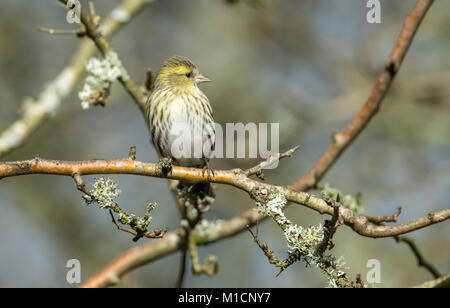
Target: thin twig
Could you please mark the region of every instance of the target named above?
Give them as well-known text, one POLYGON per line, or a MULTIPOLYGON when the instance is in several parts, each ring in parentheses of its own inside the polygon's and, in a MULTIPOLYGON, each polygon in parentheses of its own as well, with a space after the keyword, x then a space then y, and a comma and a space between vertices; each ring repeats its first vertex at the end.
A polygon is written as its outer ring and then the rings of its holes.
MULTIPOLYGON (((69 64, 52 80, 46 84, 45 88, 40 92, 36 100, 27 103, 21 116, 0 133, 0 157, 1 157, 20 147, 40 126, 58 110, 63 100, 71 93, 78 81, 84 71, 84 64, 96 51, 95 45, 88 39, 83 39, 79 47, 72 57, 69 64)), ((150 2, 147 0, 123 0, 112 12, 120 12, 120 14, 112 14, 101 24, 100 28, 105 38, 110 36, 117 32, 122 26, 126 24, 150 2), (127 20, 117 19, 116 16, 128 16, 127 20)))
POLYGON ((82 31, 81 29, 75 29, 65 30, 48 28, 42 27, 38 27, 37 30, 38 31, 43 33, 59 35, 72 35, 76 34, 79 35, 83 32, 82 31))
POLYGON ((402 207, 400 206, 397 207, 397 212, 392 215, 388 216, 380 215, 366 215, 367 219, 371 222, 375 224, 380 224, 386 222, 397 222, 398 220, 398 218, 402 211, 402 207))
POLYGON ((136 236, 136 232, 134 230, 125 228, 120 225, 116 220, 113 214, 112 210, 109 210, 109 213, 112 219, 112 222, 116 225, 118 229, 124 232, 130 233, 131 234, 135 236, 136 236))
POLYGON ((282 267, 282 261, 275 255, 274 251, 270 250, 266 242, 262 243, 258 238, 258 226, 256 229, 255 234, 251 229, 251 228, 248 224, 246 227, 249 232, 252 236, 254 241, 264 253, 265 255, 268 259, 269 263, 274 265, 278 267, 282 267))
POLYGON ((326 220, 324 226, 324 237, 322 241, 317 248, 315 253, 321 257, 327 249, 330 250, 334 247, 334 242, 333 244, 332 239, 338 227, 343 223, 342 218, 340 215, 340 205, 338 204, 339 200, 339 194, 337 200, 331 204, 333 206, 334 210, 331 220, 326 220))
MULTIPOLYGON (((112 49, 112 48, 106 39, 102 34, 100 29, 95 25, 95 20, 91 18, 81 9, 80 12, 80 20, 84 25, 86 29, 86 35, 91 38, 103 56, 107 55, 112 49)), ((138 105, 140 108, 143 115, 145 115, 145 106, 146 102, 144 93, 140 89, 131 77, 124 67, 122 67, 122 77, 118 77, 120 82, 138 105)), ((62 4, 67 4, 67 0, 59 0, 62 4)))
POLYGON ((263 180, 264 180, 264 176, 262 172, 262 170, 267 168, 268 167, 269 167, 280 160, 287 157, 291 157, 294 152, 299 149, 299 146, 295 146, 295 147, 285 152, 281 153, 279 153, 275 156, 271 157, 255 166, 244 171, 244 174, 247 176, 255 175, 259 178, 263 180))
POLYGON ((196 240, 194 235, 191 233, 188 238, 188 249, 190 253, 191 257, 192 265, 192 270, 195 275, 205 274, 209 277, 214 276, 218 271, 218 262, 215 256, 209 256, 206 260, 204 264, 200 264, 199 260, 196 240))
POLYGON ((360 111, 357 115, 348 125, 345 130, 334 134, 332 139, 332 143, 315 164, 304 176, 292 185, 292 189, 303 191, 314 188, 345 150, 356 138, 366 126, 378 111, 383 100, 392 83, 395 76, 399 70, 403 60, 410 46, 415 34, 428 10, 434 2, 433 0, 419 0, 412 12, 406 19, 402 30, 385 66, 378 79, 369 97, 360 111))
POLYGON ((182 249, 181 254, 179 265, 180 265, 178 274, 177 279, 175 284, 175 288, 181 288, 183 285, 186 269, 187 255, 187 247, 186 247, 182 249))
MULTIPOLYGON (((142 230, 135 228, 135 230, 122 227, 116 220, 113 214, 111 208, 109 211, 113 222, 117 227, 120 230, 134 235, 133 241, 137 241, 142 237, 153 239, 158 239, 163 237, 167 232, 168 228, 161 229, 159 228, 151 231, 147 230, 142 230)), ((85 198, 88 198, 89 202, 94 201, 98 202, 92 191, 85 184, 79 171, 73 171, 72 175, 77 187, 77 189, 85 194, 85 198)), ((117 203, 114 203, 114 208, 113 206, 114 211, 131 218, 135 216, 131 215, 133 216, 128 215, 122 211, 117 203)), ((129 224, 134 228, 133 224, 129 224)), ((37 160, 38 158, 34 159, 37 160)))
POLYGON ((395 238, 397 242, 403 242, 407 244, 410 248, 415 256, 417 260, 418 265, 421 266, 425 268, 432 274, 434 278, 438 278, 442 276, 435 266, 426 260, 422 254, 421 253, 418 247, 413 239, 403 236, 396 236, 395 238))

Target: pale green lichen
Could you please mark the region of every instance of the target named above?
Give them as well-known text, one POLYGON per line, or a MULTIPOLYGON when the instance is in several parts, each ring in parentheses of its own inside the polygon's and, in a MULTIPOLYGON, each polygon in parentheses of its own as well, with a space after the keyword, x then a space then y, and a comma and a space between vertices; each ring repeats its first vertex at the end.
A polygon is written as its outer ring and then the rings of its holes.
POLYGON ((133 229, 134 230, 139 233, 144 234, 146 233, 149 226, 153 218, 150 216, 150 212, 155 208, 157 204, 155 203, 149 203, 147 207, 146 212, 142 218, 140 217, 135 216, 134 214, 130 214, 127 218, 129 221, 128 225, 129 224, 133 229))
POLYGON ((285 237, 288 244, 288 250, 291 254, 296 250, 302 251, 305 257, 312 257, 312 253, 318 246, 322 241, 324 237, 323 227, 320 223, 318 226, 311 226, 308 228, 304 228, 300 226, 296 225, 290 225, 290 227, 285 229, 285 237))
POLYGON ((365 210, 364 209, 361 203, 361 195, 357 194, 354 196, 347 194, 343 194, 339 189, 333 188, 327 183, 324 183, 322 187, 321 192, 323 196, 328 197, 336 201, 338 194, 340 198, 340 202, 344 207, 348 208, 357 213, 361 213, 365 210))
POLYGON ((325 237, 325 230, 323 225, 311 226, 307 228, 292 223, 285 215, 283 210, 287 203, 285 196, 277 192, 268 192, 263 189, 258 192, 260 196, 267 196, 266 200, 262 199, 256 202, 259 212, 266 216, 272 217, 277 224, 281 227, 284 232, 285 239, 287 243, 288 252, 291 257, 294 256, 299 259, 303 259, 307 264, 314 265, 321 269, 328 279, 330 286, 339 286, 339 278, 345 274, 344 269, 345 264, 342 257, 337 258, 331 255, 326 255, 318 253, 319 249, 325 237))
MULTIPOLYGON (((287 220, 282 210, 287 205, 287 200, 284 195, 276 193, 269 194, 267 203, 260 202, 256 202, 259 212, 265 216, 275 217, 275 215, 279 215, 281 221, 277 223, 282 224, 287 220)), ((261 195, 267 195, 268 191, 265 189, 261 189, 259 193, 261 195)))
POLYGON ((114 200, 121 194, 121 190, 117 188, 117 184, 110 177, 106 178, 105 177, 101 177, 96 179, 93 185, 93 189, 90 197, 96 201, 99 205, 101 209, 110 208, 114 208, 117 204, 114 200))
POLYGON ((86 77, 85 83, 81 92, 79 92, 79 97, 82 102, 81 103, 83 109, 88 109, 91 104, 100 103, 104 103, 105 99, 109 96, 110 87, 115 80, 120 77, 125 80, 128 76, 116 52, 110 50, 102 60, 94 57, 89 60, 86 64, 86 70, 89 75, 86 77))

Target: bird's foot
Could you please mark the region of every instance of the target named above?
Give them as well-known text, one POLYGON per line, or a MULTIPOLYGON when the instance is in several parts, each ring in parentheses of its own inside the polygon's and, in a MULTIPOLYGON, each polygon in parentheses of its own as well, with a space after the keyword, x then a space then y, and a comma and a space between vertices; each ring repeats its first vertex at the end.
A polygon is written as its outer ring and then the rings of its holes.
POLYGON ((211 179, 211 173, 214 177, 215 175, 214 169, 211 166, 208 159, 207 161, 205 158, 205 165, 202 170, 202 176, 204 176, 206 171, 207 175, 207 177, 210 182, 211 179))

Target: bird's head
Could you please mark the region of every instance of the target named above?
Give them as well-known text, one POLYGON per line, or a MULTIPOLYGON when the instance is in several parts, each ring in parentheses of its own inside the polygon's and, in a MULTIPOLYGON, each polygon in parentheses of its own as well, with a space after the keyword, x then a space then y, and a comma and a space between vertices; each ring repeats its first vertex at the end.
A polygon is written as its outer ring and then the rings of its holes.
POLYGON ((165 62, 156 77, 155 83, 155 87, 168 87, 175 88, 181 90, 188 90, 195 89, 199 83, 208 82, 212 80, 200 74, 197 68, 188 58, 180 56, 173 56, 165 62))

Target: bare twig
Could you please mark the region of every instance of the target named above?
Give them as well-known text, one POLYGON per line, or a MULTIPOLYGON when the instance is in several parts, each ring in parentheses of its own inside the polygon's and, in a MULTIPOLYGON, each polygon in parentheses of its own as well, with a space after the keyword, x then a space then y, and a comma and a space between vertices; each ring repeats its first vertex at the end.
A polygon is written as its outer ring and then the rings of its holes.
POLYGON ((64 30, 41 27, 39 27, 38 26, 37 31, 49 34, 62 35, 73 35, 75 34, 80 36, 84 34, 84 33, 83 29, 76 29, 64 30))
POLYGON ((205 274, 209 277, 214 276, 218 271, 218 262, 216 257, 211 255, 206 260, 204 264, 200 264, 198 254, 197 247, 197 243, 194 235, 190 233, 188 240, 188 248, 191 256, 192 266, 192 270, 195 275, 205 274))
POLYGON ((287 157, 291 157, 294 152, 299 148, 299 146, 295 146, 295 147, 283 153, 279 153, 275 156, 271 157, 255 166, 244 171, 244 174, 247 176, 255 175, 259 178, 263 180, 264 180, 264 176, 262 172, 262 170, 272 165, 282 159, 287 157))
POLYGON ((258 225, 257 225, 255 233, 251 230, 251 228, 248 224, 246 227, 249 232, 252 236, 254 241, 260 248, 264 253, 268 259, 269 263, 274 265, 278 267, 282 267, 282 261, 275 255, 274 251, 270 250, 268 247, 267 243, 262 243, 258 238, 258 225))
POLYGON ((421 253, 414 240, 410 238, 403 236, 396 236, 395 238, 397 242, 403 242, 407 244, 410 248, 415 256, 417 260, 418 265, 423 267, 427 269, 434 277, 434 278, 438 278, 442 276, 435 266, 426 260, 421 253))
POLYGON ((259 247, 263 252, 267 258, 270 264, 272 264, 279 268, 279 270, 276 276, 278 276, 287 268, 294 263, 300 258, 300 254, 297 252, 292 254, 287 258, 284 260, 279 259, 276 255, 274 251, 270 249, 269 248, 266 242, 261 242, 258 238, 258 225, 254 234, 249 225, 246 225, 247 229, 250 233, 252 236, 254 241, 259 247))
POLYGON ((186 269, 187 253, 187 247, 186 247, 182 249, 181 250, 181 255, 179 265, 180 265, 177 278, 175 285, 175 288, 181 288, 183 285, 186 269))
POLYGON ((392 215, 388 216, 380 215, 366 215, 367 219, 371 222, 375 224, 380 224, 386 222, 397 222, 398 220, 398 218, 402 211, 402 207, 400 206, 397 207, 397 212, 392 215))

